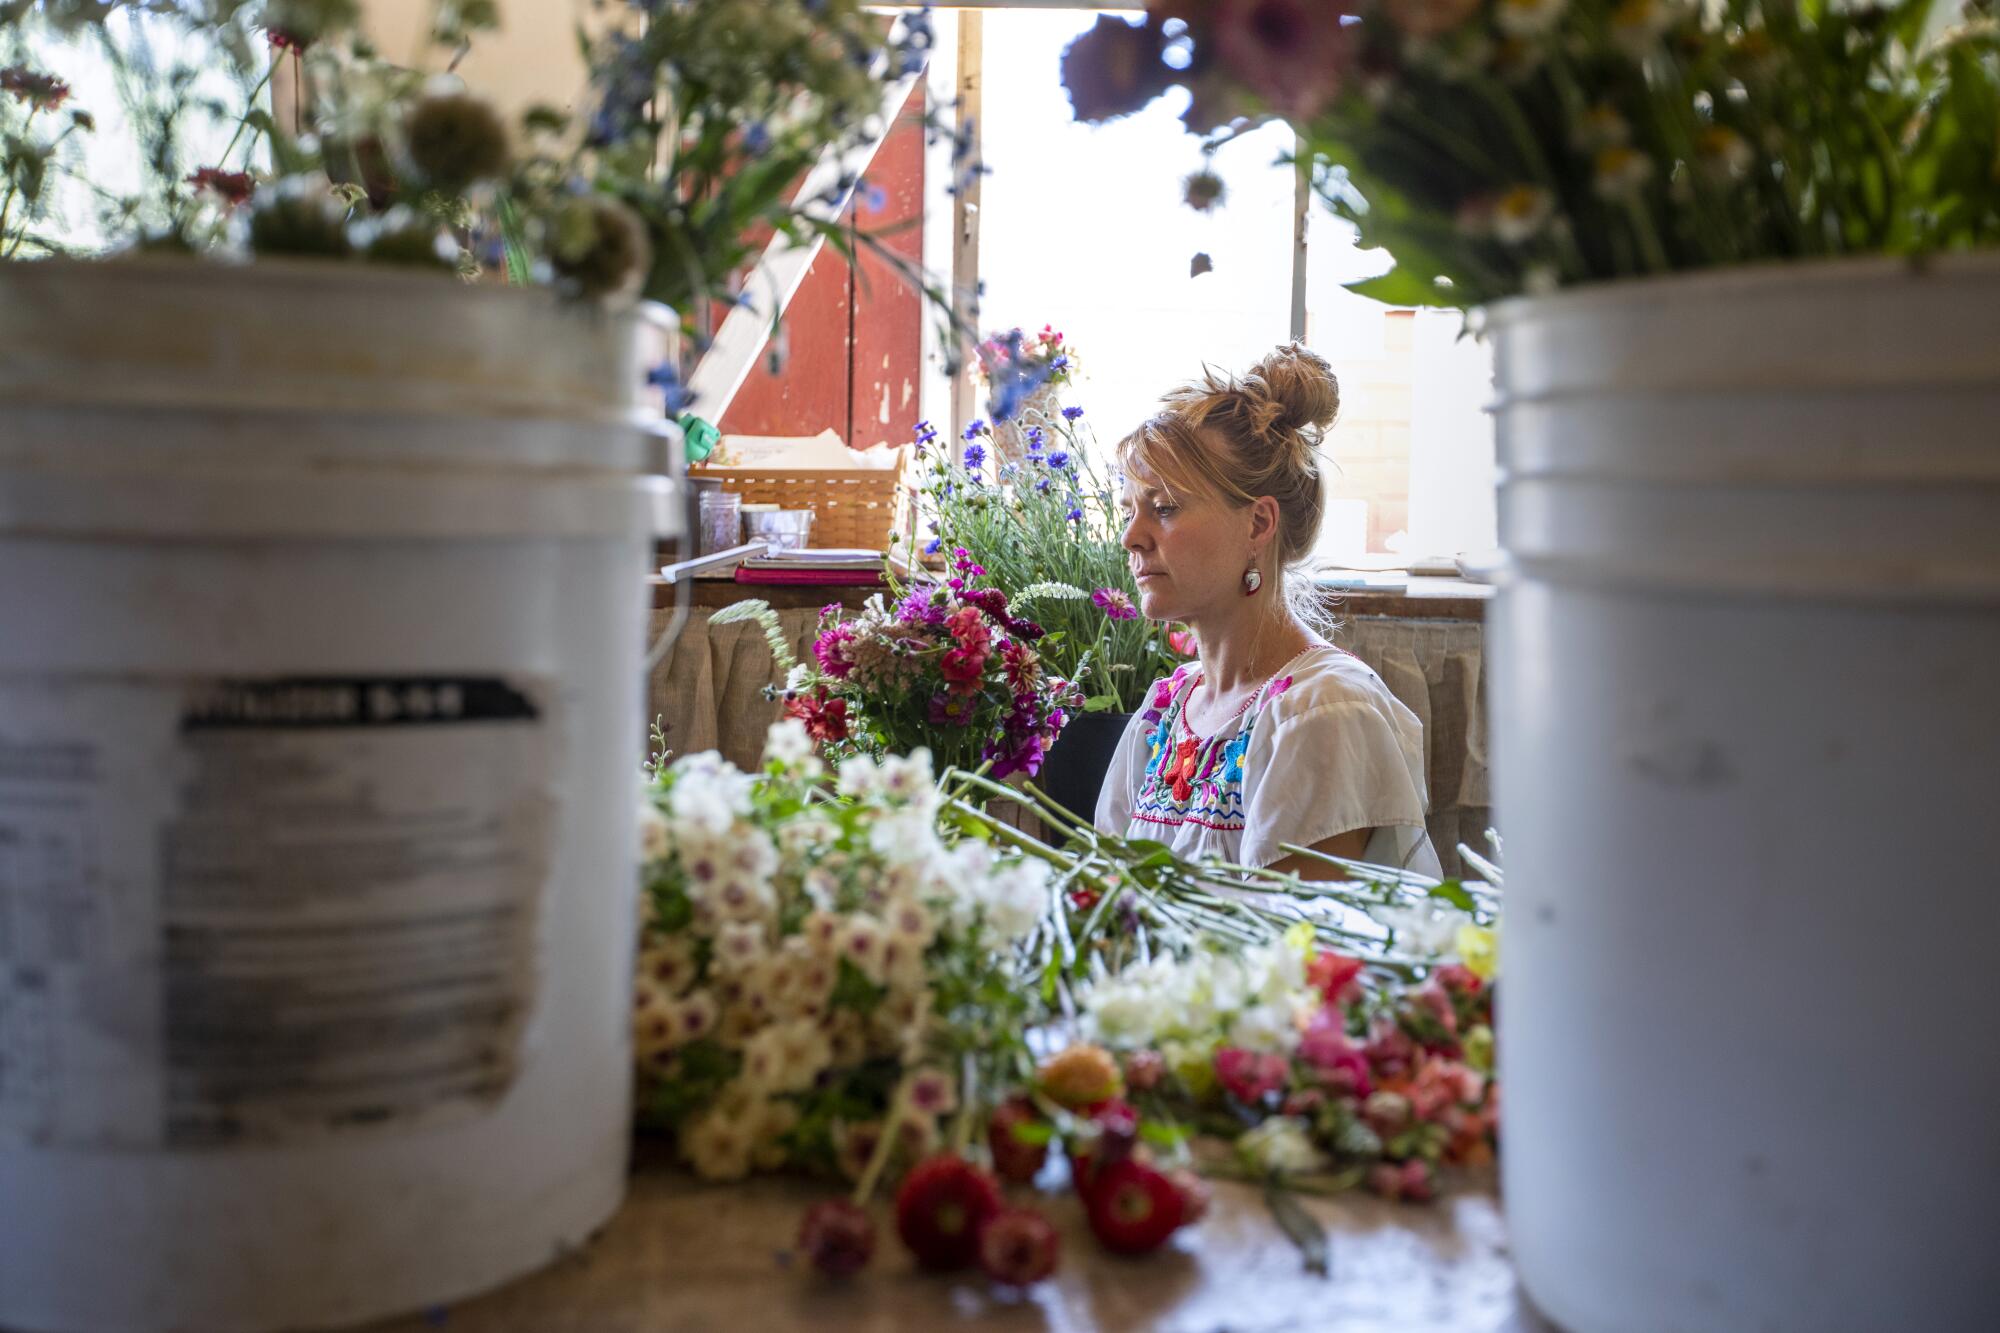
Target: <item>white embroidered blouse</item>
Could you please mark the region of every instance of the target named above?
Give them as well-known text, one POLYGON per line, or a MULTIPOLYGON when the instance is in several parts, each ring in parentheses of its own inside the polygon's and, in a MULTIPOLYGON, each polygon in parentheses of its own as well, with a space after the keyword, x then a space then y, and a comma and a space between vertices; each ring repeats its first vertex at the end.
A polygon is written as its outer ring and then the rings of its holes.
POLYGON ((1307 846, 1359 828, 1375 829, 1360 859, 1437 876, 1441 868, 1425 828, 1426 799, 1422 724, 1367 665, 1342 649, 1322 644, 1302 653, 1259 689, 1242 711, 1208 738, 1194 735, 1185 720, 1185 705, 1202 676, 1199 663, 1188 663, 1149 690, 1146 707, 1133 717, 1108 768, 1094 822, 1106 832, 1164 842, 1182 857, 1215 856, 1236 864, 1260 867, 1284 859, 1283 843, 1307 846))

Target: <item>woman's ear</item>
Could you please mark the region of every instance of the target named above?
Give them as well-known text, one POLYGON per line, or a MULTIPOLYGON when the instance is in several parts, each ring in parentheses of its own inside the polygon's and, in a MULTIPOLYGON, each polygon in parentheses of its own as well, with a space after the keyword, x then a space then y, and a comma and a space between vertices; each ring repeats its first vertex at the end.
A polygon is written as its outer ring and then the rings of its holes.
POLYGON ((1258 496, 1249 507, 1250 527, 1249 535, 1252 547, 1261 552, 1271 544, 1279 528, 1280 511, 1278 502, 1274 496, 1258 496))

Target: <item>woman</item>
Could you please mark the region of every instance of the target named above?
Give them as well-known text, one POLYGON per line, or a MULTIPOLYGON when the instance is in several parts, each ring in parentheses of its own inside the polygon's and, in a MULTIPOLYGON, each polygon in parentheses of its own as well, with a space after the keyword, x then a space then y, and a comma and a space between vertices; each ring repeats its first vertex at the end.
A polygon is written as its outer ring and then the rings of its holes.
POLYGON ((1422 725, 1369 667, 1313 632, 1320 615, 1306 572, 1322 522, 1323 494, 1317 446, 1339 410, 1337 381, 1324 359, 1298 345, 1277 350, 1240 380, 1213 373, 1169 395, 1162 410, 1120 444, 1126 547, 1147 617, 1187 623, 1199 644, 1198 658, 1154 686, 1120 742, 1100 796, 1095 823, 1108 832, 1163 841, 1183 856, 1216 856, 1234 864, 1273 867, 1311 878, 1340 877, 1337 866, 1283 851, 1284 844, 1437 875, 1440 864, 1425 832, 1422 725))

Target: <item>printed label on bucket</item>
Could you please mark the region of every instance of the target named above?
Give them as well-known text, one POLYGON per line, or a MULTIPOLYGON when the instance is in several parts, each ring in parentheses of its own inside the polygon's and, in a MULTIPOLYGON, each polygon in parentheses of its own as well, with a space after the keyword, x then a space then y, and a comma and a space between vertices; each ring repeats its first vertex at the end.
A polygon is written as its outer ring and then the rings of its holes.
POLYGON ((186 1148, 299 1143, 331 1135, 428 1126, 472 1117, 499 1100, 517 1076, 521 1032, 535 999, 537 909, 552 857, 555 745, 547 682, 507 677, 338 678, 0 680, 0 1140, 79 1148, 186 1148))

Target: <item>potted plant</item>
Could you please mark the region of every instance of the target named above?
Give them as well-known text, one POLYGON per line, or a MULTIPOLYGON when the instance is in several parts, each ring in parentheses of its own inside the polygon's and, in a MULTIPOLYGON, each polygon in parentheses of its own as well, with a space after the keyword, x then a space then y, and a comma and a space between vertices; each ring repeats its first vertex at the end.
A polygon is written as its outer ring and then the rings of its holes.
MULTIPOLYGON (((1080 116, 1120 115, 1174 83, 1191 93, 1185 123, 1214 144, 1271 115, 1292 123, 1317 195, 1396 265, 1356 289, 1390 302, 1464 306, 1495 347, 1505 581, 1489 617, 1495 777, 1511 882, 1503 1038, 1510 1132, 1502 1162, 1515 1252, 1529 1293, 1571 1329, 1972 1327, 1986 1317, 1982 1204, 1963 1182, 1997 1167, 1982 1113, 2000 1091, 2000 1061, 1964 1053, 1937 1012, 1982 1002, 1983 938, 1996 919, 1973 807, 2000 739, 1981 664, 1999 650, 2000 255, 2000 43, 1989 7, 1620 0, 1155 1, 1139 24, 1107 17, 1068 50, 1064 71, 1080 116), (1920 1106, 1876 1075, 1883 1051, 1931 1073, 1920 1106)), ((1188 183, 1191 201, 1216 197, 1205 172, 1188 183)))
MULTIPOLYGON (((61 946, 34 998, 42 1079, 0 1153, 9 1187, 38 1203, 0 1226, 14 1274, 0 1288, 0 1323, 22 1328, 258 1328, 349 1323, 458 1298, 537 1266, 590 1235, 622 1198, 631 1112, 628 1039, 638 849, 633 782, 652 538, 676 519, 671 480, 648 475, 661 413, 642 393, 680 383, 643 336, 698 309, 769 230, 835 228, 841 201, 789 193, 800 164, 853 139, 923 41, 921 25, 888 30, 849 0, 674 4, 591 41, 594 90, 578 125, 539 109, 515 127, 442 71, 494 6, 442 5, 432 70, 398 69, 354 33, 351 2, 0 5, 0 457, 1 728, 7 825, 79 869, 46 885, 54 912, 91 922, 88 946, 61 946), (79 92, 107 59, 127 96, 136 186, 104 173, 90 143, 122 120, 79 92), (280 71, 299 87, 296 133, 263 96, 280 71), (129 45, 150 33, 204 54, 158 65, 129 45)), ((24 999, 10 968, 0 1005, 24 999)))
POLYGON ((920 425, 917 444, 922 465, 919 509, 933 532, 925 550, 944 559, 946 577, 967 588, 1000 588, 1049 632, 1037 648, 1052 670, 1080 686, 1086 700, 1055 740, 1039 782, 1058 805, 1089 819, 1114 750, 1145 690, 1185 658, 1173 645, 1174 631, 1144 620, 1137 611, 1136 589, 1120 539, 1123 523, 1116 496, 1101 470, 1083 408, 1049 403, 1050 410, 1024 410, 1011 420, 1021 433, 1022 453, 1016 462, 988 455, 995 445, 994 428, 978 420, 947 448, 928 425, 920 425))

